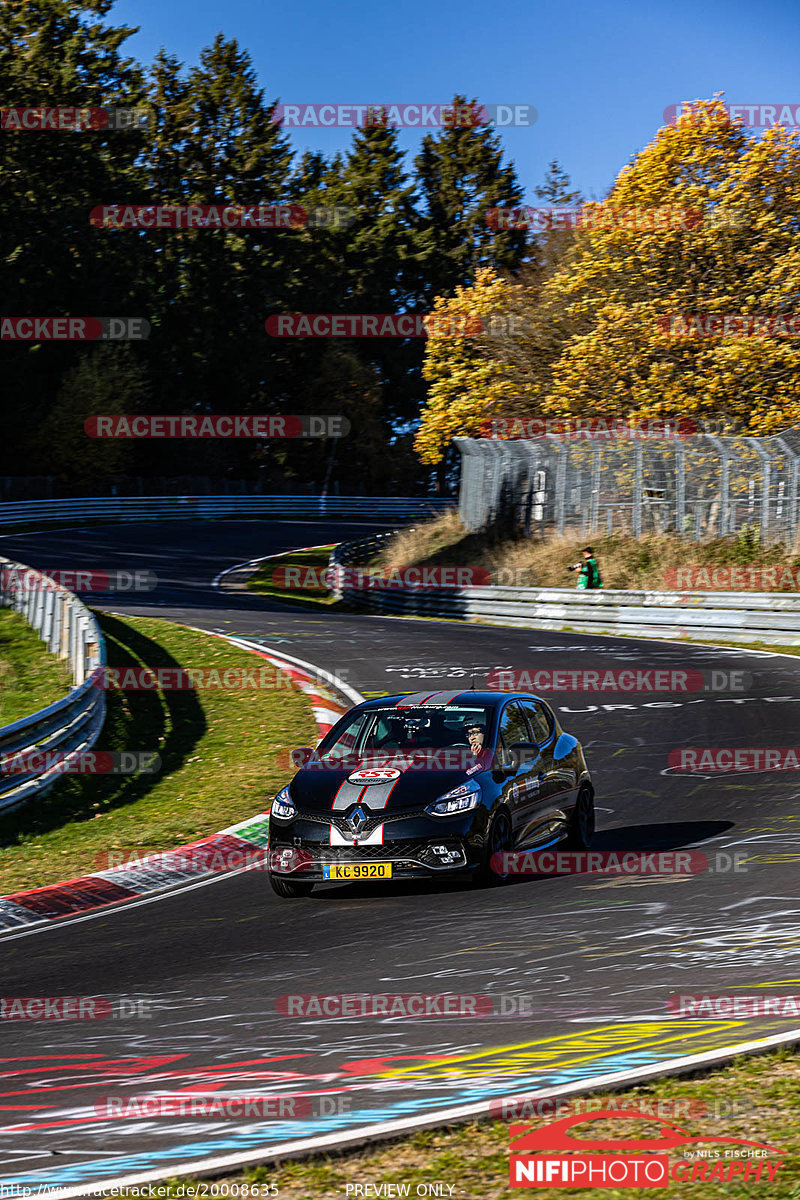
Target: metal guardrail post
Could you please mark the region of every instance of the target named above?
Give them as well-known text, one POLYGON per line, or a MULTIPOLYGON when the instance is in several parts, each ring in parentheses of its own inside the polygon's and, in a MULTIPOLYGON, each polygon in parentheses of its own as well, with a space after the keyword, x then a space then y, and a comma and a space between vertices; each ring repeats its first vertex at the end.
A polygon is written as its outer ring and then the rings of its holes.
POLYGON ((676 491, 676 525, 677 531, 680 536, 685 535, 686 513, 686 485, 685 462, 685 452, 682 444, 675 447, 676 491))
POLYGON ((555 515, 556 531, 562 537, 565 531, 566 503, 567 452, 565 446, 554 443, 554 447, 557 451, 558 455, 556 470, 555 495, 555 515))
POLYGON ((639 538, 642 533, 642 517, 643 485, 642 481, 643 469, 643 448, 641 442, 636 442, 634 449, 634 480, 633 511, 632 516, 633 536, 639 538))
POLYGON ((771 485, 771 457, 764 447, 759 444, 759 440, 749 436, 746 441, 752 445, 758 454, 761 461, 762 475, 762 490, 760 512, 762 542, 766 543, 770 521, 769 504, 771 485))
POLYGON ((791 463, 790 492, 788 499, 789 520, 788 521, 790 541, 793 545, 797 536, 798 524, 798 487, 800 483, 800 455, 796 454, 783 437, 776 436, 775 440, 780 446, 791 463))
POLYGON ((731 532, 730 479, 730 454, 727 448, 717 435, 705 434, 706 439, 714 446, 721 458, 720 507, 719 532, 720 536, 724 536, 731 532))
POLYGON ((601 464, 602 452, 599 446, 594 448, 592 467, 592 473, 589 528, 592 534, 598 532, 599 516, 599 504, 601 473, 601 464))

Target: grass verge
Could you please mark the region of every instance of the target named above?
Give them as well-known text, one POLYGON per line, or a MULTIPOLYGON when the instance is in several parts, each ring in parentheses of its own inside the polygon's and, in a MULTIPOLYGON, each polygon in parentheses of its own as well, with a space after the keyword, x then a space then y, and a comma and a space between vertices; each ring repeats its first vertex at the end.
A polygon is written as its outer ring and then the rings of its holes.
MULTIPOLYGON (((162 1197, 186 1197, 217 1194, 246 1195, 245 1187, 258 1188, 250 1196, 278 1195, 281 1200, 342 1200, 346 1197, 398 1195, 397 1190, 378 1190, 381 1184, 409 1185, 408 1196, 417 1197, 417 1185, 445 1184, 442 1194, 455 1200, 513 1200, 520 1190, 509 1186, 509 1122, 488 1120, 422 1132, 369 1149, 256 1168, 212 1181, 220 1190, 212 1194, 210 1182, 202 1185, 198 1179, 173 1180, 163 1186, 162 1197)), ((737 1137, 774 1146, 786 1153, 774 1180, 720 1182, 704 1180, 671 1183, 668 1196, 706 1200, 759 1195, 774 1200, 797 1200, 800 1165, 800 1059, 793 1050, 783 1049, 765 1055, 740 1059, 730 1066, 692 1078, 670 1078, 612 1094, 595 1093, 574 1105, 633 1109, 644 1104, 663 1121, 706 1139, 698 1148, 724 1157, 725 1146, 714 1142, 715 1137, 737 1137)), ((658 1138, 661 1124, 652 1117, 648 1119, 593 1121, 590 1126, 576 1126, 574 1135, 595 1138, 658 1138)), ((569 1188, 570 1197, 624 1200, 642 1189, 569 1188)), ((544 1200, 560 1200, 565 1190, 536 1185, 536 1195, 544 1200)), ((525 1123, 539 1128, 557 1117, 525 1118, 525 1123)), ((680 1148, 669 1152, 671 1166, 684 1157, 680 1148)), ((707 1176, 714 1165, 704 1166, 707 1176)))
MULTIPOLYGON (((606 588, 686 591, 687 575, 678 576, 678 568, 728 569, 728 576, 718 576, 718 581, 738 582, 731 569, 741 568, 741 586, 716 587, 710 574, 708 583, 702 580, 698 590, 729 591, 773 591, 797 595, 800 555, 781 544, 762 548, 755 530, 745 530, 737 535, 698 543, 671 535, 651 534, 638 539, 626 534, 594 535, 590 537, 606 588), (762 586, 761 568, 776 571, 775 586, 762 586), (751 571, 757 587, 749 583, 751 571)), ((577 576, 567 570, 569 565, 579 561, 588 536, 518 538, 485 531, 469 534, 453 512, 395 536, 376 559, 374 564, 397 569, 409 566, 459 566, 480 567, 489 571, 491 583, 515 586, 574 588, 577 576)))
POLYGON ((289 602, 305 607, 309 605, 332 607, 340 606, 326 586, 319 586, 320 575, 328 568, 330 552, 334 544, 290 552, 275 558, 271 558, 247 580, 247 590, 285 602, 289 602), (287 571, 299 571, 299 575, 287 575, 287 571), (290 580, 296 580, 296 586, 286 586, 290 580))
POLYGON ((168 849, 213 833, 263 810, 269 799, 287 779, 287 772, 275 763, 278 749, 316 743, 316 727, 307 698, 270 664, 220 639, 155 619, 120 617, 98 613, 112 667, 229 669, 258 667, 255 677, 263 686, 239 689, 108 691, 108 716, 97 749, 157 751, 162 763, 157 774, 65 776, 47 795, 0 819, 0 894, 63 880, 108 866, 104 856, 112 850, 142 853, 168 849))
POLYGON ((21 615, 11 609, 3 608, 0 612, 0 725, 10 724, 45 707, 66 695, 72 684, 71 674, 67 663, 48 651, 38 635, 21 615))

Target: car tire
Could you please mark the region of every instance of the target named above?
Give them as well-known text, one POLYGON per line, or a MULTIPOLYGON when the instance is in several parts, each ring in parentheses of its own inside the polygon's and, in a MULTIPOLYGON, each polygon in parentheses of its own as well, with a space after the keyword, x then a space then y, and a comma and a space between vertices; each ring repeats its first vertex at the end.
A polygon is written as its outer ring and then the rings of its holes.
POLYGON ((482 856, 481 864, 475 874, 475 882, 480 886, 499 886, 507 882, 508 876, 499 874, 492 869, 491 860, 495 854, 512 849, 513 839, 510 816, 505 809, 500 809, 491 819, 487 830, 486 841, 482 856))
POLYGON ((309 896, 314 886, 313 882, 290 879, 280 876, 270 874, 269 878, 272 889, 279 896, 283 898, 296 898, 309 896))
POLYGON ((595 820, 594 797, 590 788, 582 787, 579 792, 574 811, 569 823, 568 832, 564 844, 567 849, 574 850, 586 850, 590 847, 595 830, 595 820))

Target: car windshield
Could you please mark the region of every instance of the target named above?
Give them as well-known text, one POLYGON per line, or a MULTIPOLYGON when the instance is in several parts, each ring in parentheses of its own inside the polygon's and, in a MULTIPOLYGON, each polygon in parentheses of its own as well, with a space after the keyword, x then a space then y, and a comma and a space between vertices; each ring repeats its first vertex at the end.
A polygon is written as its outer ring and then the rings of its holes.
POLYGON ((477 705, 401 708, 394 706, 385 708, 376 708, 354 713, 349 721, 333 738, 330 734, 320 745, 317 754, 323 759, 384 757, 388 755, 413 753, 417 755, 428 751, 459 747, 476 753, 486 745, 491 713, 486 707, 477 705))

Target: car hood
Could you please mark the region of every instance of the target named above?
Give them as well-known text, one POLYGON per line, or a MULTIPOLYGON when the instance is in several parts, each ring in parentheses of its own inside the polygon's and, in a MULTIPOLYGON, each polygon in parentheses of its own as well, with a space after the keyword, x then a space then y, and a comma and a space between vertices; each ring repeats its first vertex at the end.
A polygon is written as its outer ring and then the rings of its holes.
POLYGON ((481 765, 470 769, 445 769, 418 764, 402 764, 378 769, 350 765, 345 768, 315 765, 301 769, 291 781, 290 794, 298 809, 312 812, 347 811, 356 803, 368 810, 393 812, 419 810, 453 789, 482 775, 481 765))

